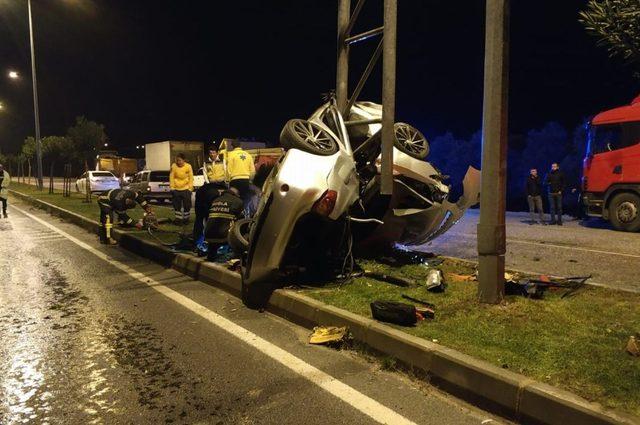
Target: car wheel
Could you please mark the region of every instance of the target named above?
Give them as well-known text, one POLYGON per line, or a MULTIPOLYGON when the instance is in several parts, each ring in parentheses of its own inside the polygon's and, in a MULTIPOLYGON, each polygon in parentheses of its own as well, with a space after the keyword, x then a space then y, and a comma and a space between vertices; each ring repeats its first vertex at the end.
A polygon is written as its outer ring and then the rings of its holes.
POLYGON ((423 161, 429 154, 429 143, 423 134, 416 128, 405 123, 394 123, 394 135, 395 133, 394 145, 397 149, 412 157, 423 161))
POLYGON ((633 193, 619 193, 612 198, 609 207, 609 216, 613 227, 617 230, 632 232, 640 231, 640 197, 633 193))
POLYGON ((338 152, 338 145, 335 139, 326 131, 316 124, 306 120, 298 119, 292 119, 287 122, 283 128, 280 135, 280 142, 283 148, 288 149, 294 148, 317 155, 329 156, 338 152))
POLYGON ((234 225, 228 235, 228 242, 233 251, 237 255, 241 255, 248 250, 249 243, 248 238, 249 233, 251 224, 253 223, 253 219, 248 218, 236 221, 234 225))

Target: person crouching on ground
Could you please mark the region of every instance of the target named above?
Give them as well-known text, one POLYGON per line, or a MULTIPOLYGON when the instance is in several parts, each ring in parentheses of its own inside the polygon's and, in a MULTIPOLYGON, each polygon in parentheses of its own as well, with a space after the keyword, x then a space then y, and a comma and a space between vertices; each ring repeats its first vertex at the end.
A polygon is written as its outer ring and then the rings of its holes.
POLYGON ((536 224, 535 215, 535 210, 537 210, 539 217, 539 223, 544 224, 543 217, 542 186, 541 180, 537 173, 537 169, 532 168, 526 182, 526 192, 530 215, 531 224, 536 224))
POLYGON ((229 231, 231 231, 235 221, 243 217, 244 204, 240 198, 238 190, 234 188, 226 190, 212 202, 207 220, 204 234, 208 244, 207 257, 208 261, 215 261, 217 250, 222 246, 227 244, 229 231))
POLYGON ((563 202, 562 201, 563 193, 565 186, 565 178, 563 173, 559 168, 558 163, 552 163, 550 172, 545 176, 545 184, 548 188, 551 220, 550 223, 552 225, 556 224, 562 226, 562 213, 563 215, 562 206, 563 202))
POLYGON ((212 203, 214 199, 221 195, 222 192, 227 189, 224 166, 223 162, 216 149, 209 150, 209 160, 205 165, 206 184, 196 190, 195 199, 195 219, 193 227, 193 240, 199 253, 203 252, 202 243, 204 240, 204 226, 212 203))
POLYGON ((98 205, 100 209, 100 220, 101 224, 100 233, 100 242, 104 244, 114 245, 117 243, 111 236, 111 231, 114 221, 114 214, 118 216, 119 224, 126 227, 134 227, 134 221, 125 211, 134 208, 137 204, 143 208, 146 214, 152 214, 151 208, 141 192, 137 192, 125 189, 113 189, 98 196, 98 205))
POLYGON ((188 223, 190 217, 191 203, 191 193, 193 190, 193 171, 191 165, 187 163, 183 154, 178 154, 175 163, 171 164, 170 179, 170 187, 172 195, 172 201, 175 217, 175 224, 179 225, 188 223))
POLYGON ((11 179, 9 174, 4 168, 2 164, 0 164, 0 200, 2 203, 2 213, 4 218, 8 218, 7 211, 8 189, 11 179))

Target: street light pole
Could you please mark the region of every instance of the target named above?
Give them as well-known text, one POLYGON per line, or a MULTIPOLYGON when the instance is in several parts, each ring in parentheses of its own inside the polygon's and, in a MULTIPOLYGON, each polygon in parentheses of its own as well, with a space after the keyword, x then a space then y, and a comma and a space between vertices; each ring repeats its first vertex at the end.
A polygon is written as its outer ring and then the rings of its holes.
POLYGON ((480 302, 496 304, 502 301, 504 294, 504 278, 506 245, 505 222, 507 150, 508 134, 507 128, 508 104, 508 64, 509 42, 509 0, 486 0, 486 18, 483 119, 482 144, 482 174, 479 223, 477 228, 478 244, 478 297, 480 302))
POLYGON ((32 17, 31 0, 28 0, 28 15, 29 23, 30 43, 32 74, 33 95, 34 103, 35 129, 36 151, 36 161, 37 183, 38 190, 43 190, 43 178, 42 155, 42 147, 40 131, 39 114, 37 89, 36 70, 35 58, 34 39, 32 17))

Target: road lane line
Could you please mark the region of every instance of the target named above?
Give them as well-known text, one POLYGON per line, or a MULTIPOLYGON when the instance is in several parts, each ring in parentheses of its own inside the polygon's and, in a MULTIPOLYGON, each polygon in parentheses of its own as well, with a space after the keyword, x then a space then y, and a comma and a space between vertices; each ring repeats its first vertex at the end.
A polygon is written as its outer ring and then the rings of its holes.
POLYGON ((358 391, 328 374, 305 362, 301 359, 282 349, 235 323, 221 316, 189 298, 136 270, 114 259, 102 252, 51 224, 15 206, 11 206, 17 211, 63 236, 80 247, 91 253, 182 306, 254 348, 348 404, 379 423, 386 424, 415 424, 408 419, 358 391))
MULTIPOLYGON (((559 248, 563 249, 587 252, 610 255, 624 256, 630 258, 639 258, 640 260, 640 255, 600 250, 562 245, 532 241, 528 241, 519 239, 507 238, 505 242, 511 243, 522 244, 535 245, 539 246, 559 248)), ((457 233, 451 233, 450 236, 460 236, 468 238, 477 238, 477 236, 473 234, 457 233)))

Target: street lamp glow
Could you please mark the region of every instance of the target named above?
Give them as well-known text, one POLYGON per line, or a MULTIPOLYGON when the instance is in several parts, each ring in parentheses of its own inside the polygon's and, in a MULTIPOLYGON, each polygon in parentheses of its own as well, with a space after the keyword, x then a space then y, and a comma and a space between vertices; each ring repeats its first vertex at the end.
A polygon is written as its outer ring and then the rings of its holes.
POLYGON ((104 147, 108 147, 108 143, 104 143, 104 147))
POLYGON ((10 79, 14 79, 14 80, 19 78, 19 73, 11 70, 11 71, 8 72, 8 76, 10 79))
POLYGON ((0 111, 4 109, 4 105, 1 101, 0 104, 0 111))

